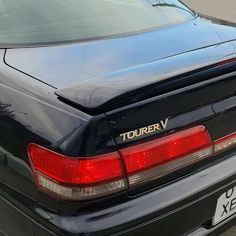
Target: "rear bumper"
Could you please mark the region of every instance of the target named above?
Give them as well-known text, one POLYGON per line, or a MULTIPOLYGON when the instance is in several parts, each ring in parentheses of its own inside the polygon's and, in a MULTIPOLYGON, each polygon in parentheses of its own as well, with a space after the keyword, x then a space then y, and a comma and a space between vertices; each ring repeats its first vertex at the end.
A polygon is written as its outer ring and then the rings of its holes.
MULTIPOLYGON (((187 235, 196 236, 212 234, 213 235, 222 232, 236 223, 236 216, 234 215, 222 223, 214 227, 211 226, 212 217, 214 216, 217 200, 223 192, 236 185, 236 155, 229 157, 218 163, 199 172, 195 173, 176 182, 171 184, 118 205, 100 210, 83 213, 79 213, 73 216, 62 216, 51 214, 46 220, 44 216, 49 214, 36 207, 37 218, 42 226, 49 229, 56 234, 65 235, 143 235, 187 235)), ((45 231, 39 225, 35 225, 36 235, 41 235, 40 232, 45 231)))

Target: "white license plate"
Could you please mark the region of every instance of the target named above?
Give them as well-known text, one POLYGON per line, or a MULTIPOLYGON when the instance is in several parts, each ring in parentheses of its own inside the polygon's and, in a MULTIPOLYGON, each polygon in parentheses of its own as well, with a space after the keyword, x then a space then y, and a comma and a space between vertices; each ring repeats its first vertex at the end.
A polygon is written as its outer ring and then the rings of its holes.
POLYGON ((235 213, 236 213, 236 187, 233 187, 219 197, 217 202, 215 214, 213 218, 212 224, 215 225, 219 223, 235 213))

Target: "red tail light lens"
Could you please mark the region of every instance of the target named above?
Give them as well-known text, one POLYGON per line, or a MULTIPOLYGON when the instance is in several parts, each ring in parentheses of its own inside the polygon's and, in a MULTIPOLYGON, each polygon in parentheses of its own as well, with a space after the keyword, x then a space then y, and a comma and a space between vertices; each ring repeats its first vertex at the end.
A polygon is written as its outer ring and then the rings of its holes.
MULTIPOLYGON (((28 147, 28 153, 36 182, 40 190, 63 200, 86 200, 112 194, 127 189, 126 179, 121 166, 121 161, 118 153, 116 152, 103 155, 86 158, 74 158, 61 155, 36 144, 30 144, 28 147)), ((130 187, 135 186, 153 180, 157 179, 170 173, 197 162, 214 154, 214 147, 210 136, 206 128, 202 125, 172 134, 168 136, 120 150, 120 153, 126 168, 126 173, 130 187)), ((236 142, 236 135, 227 139, 227 143, 222 140, 215 142, 215 151, 218 145, 230 145, 236 142)))
POLYGON ((211 138, 208 132, 204 126, 198 126, 149 142, 138 145, 125 149, 121 150, 121 154, 124 160, 126 168, 129 178, 129 183, 131 186, 145 182, 149 180, 155 179, 170 173, 174 171, 196 162, 213 154, 213 147, 211 138))
POLYGON ((30 144, 28 148, 28 154, 30 158, 32 168, 33 168, 36 181, 38 185, 42 190, 60 197, 75 200, 80 200, 87 199, 91 197, 97 197, 116 192, 125 188, 125 183, 118 154, 116 152, 87 159, 66 157, 35 144, 30 144))

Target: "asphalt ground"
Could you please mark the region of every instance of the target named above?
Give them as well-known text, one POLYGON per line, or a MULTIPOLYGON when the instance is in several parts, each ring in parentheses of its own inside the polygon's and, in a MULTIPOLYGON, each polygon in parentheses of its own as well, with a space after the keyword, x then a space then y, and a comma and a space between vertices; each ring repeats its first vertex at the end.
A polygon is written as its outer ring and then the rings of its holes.
MULTIPOLYGON (((211 16, 229 21, 234 22, 236 23, 236 0, 181 0, 185 3, 191 8, 200 13, 202 13, 211 16)), ((220 236, 236 236, 236 226, 235 226, 220 236)))

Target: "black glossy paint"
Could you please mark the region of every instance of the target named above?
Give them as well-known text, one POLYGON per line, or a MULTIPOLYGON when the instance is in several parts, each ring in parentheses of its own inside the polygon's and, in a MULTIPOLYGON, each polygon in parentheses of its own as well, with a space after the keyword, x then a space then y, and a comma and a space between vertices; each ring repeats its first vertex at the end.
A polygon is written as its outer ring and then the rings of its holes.
POLYGON ((148 85, 155 83, 171 76, 185 72, 221 60, 225 57, 230 57, 234 50, 235 45, 232 43, 231 49, 222 47, 218 48, 221 43, 236 39, 236 31, 233 26, 225 25, 221 25, 222 29, 220 29, 216 21, 204 18, 197 18, 188 22, 151 32, 120 38, 83 43, 76 45, 54 47, 48 48, 16 49, 8 51, 5 58, 6 63, 13 67, 45 82, 60 90, 55 92, 61 96, 82 106, 91 109, 96 108, 123 94, 148 85), (202 50, 195 52, 198 49, 202 50))
POLYGON ((79 211, 72 216, 63 217, 49 212, 41 208, 36 208, 37 216, 44 218, 47 216, 51 219, 48 219, 53 225, 75 234, 84 233, 90 235, 103 235, 111 235, 119 231, 118 235, 145 235, 146 232, 149 235, 182 235, 187 232, 195 231, 198 227, 203 226, 209 221, 214 214, 216 201, 221 194, 235 184, 235 173, 236 155, 227 160, 192 175, 187 178, 178 181, 153 192, 150 192, 138 197, 119 204, 114 204, 109 207, 100 209, 98 208, 94 211, 84 213, 79 211))
POLYGON ((203 228, 207 231, 215 231, 207 226, 213 215, 217 197, 235 182, 235 150, 209 160, 170 176, 168 180, 153 183, 140 189, 132 189, 119 195, 87 202, 59 202, 38 191, 34 184, 26 152, 28 143, 35 142, 56 151, 75 158, 79 156, 91 158, 91 156, 112 151, 158 137, 168 133, 198 124, 206 125, 214 140, 236 131, 235 119, 236 115, 236 61, 231 60, 224 64, 218 62, 236 58, 236 30, 233 24, 199 17, 192 21, 151 32, 119 38, 76 44, 59 46, 0 50, 0 211, 7 211, 5 222, 0 217, 0 229, 11 235, 35 235, 93 235, 109 235, 113 233, 117 235, 179 235, 203 228), (128 143, 121 142, 118 134, 154 123, 165 117, 169 117, 169 125, 163 133, 156 133, 128 143))

